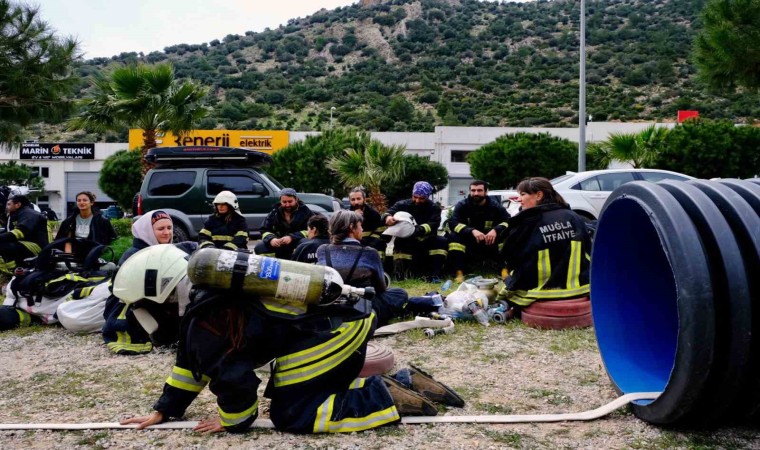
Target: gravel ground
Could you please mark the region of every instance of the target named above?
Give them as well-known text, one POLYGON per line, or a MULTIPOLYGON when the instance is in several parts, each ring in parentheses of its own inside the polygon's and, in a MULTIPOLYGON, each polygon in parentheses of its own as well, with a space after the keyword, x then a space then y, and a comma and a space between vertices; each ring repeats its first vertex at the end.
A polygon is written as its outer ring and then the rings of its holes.
MULTIPOLYGON (((286 434, 270 430, 255 430, 243 435, 219 434, 202 436, 189 430, 169 431, 99 430, 89 431, 0 431, 0 449, 98 448, 183 448, 206 449, 226 448, 435 449, 560 448, 760 448, 757 429, 733 428, 710 431, 675 432, 653 427, 635 418, 626 408, 598 421, 580 423, 500 425, 480 424, 412 425, 394 426, 353 434, 305 436, 286 434)), ((592 330, 537 331, 516 323, 486 327, 473 323, 459 323, 454 334, 427 339, 419 330, 377 339, 394 350, 397 369, 411 363, 424 368, 461 393, 467 402, 466 408, 442 410, 440 414, 461 415, 490 414, 529 414, 579 412, 597 407, 617 397, 602 366, 592 330)), ((0 401, 0 423, 112 422, 131 415, 148 413, 173 363, 173 351, 163 350, 136 357, 113 356, 104 348, 99 335, 76 336, 55 325, 0 333, 0 376, 4 383, 0 401)), ((187 412, 186 420, 196 420, 216 414, 213 396, 206 389, 187 412)), ((267 417, 267 401, 262 400, 261 417, 267 417)))

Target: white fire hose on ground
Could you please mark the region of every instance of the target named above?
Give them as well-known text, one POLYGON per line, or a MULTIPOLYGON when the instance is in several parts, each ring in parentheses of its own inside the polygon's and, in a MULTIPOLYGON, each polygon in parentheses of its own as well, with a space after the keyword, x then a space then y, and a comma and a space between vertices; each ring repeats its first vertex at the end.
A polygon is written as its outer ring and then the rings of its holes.
MULTIPOLYGON (((573 421, 585 421, 594 420, 605 416, 629 403, 640 400, 655 400, 661 393, 632 393, 624 395, 598 408, 580 413, 545 414, 529 415, 488 415, 466 416, 417 416, 403 417, 400 423, 409 425, 416 424, 457 423, 480 423, 501 424, 524 423, 539 423, 573 421)), ((116 422, 100 422, 96 423, 66 424, 60 423, 38 424, 0 424, 0 431, 17 430, 84 430, 107 429, 134 429, 137 424, 122 425, 116 422)), ((198 421, 175 421, 150 426, 145 429, 191 429, 198 425, 198 421)), ((275 428, 269 419, 258 419, 250 427, 255 428, 275 428)))

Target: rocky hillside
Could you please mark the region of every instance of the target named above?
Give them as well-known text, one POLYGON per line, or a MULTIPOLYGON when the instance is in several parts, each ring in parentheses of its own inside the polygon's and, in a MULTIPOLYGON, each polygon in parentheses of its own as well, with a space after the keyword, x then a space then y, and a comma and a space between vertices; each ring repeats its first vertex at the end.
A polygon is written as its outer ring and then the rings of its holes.
MULTIPOLYGON (((378 131, 431 131, 435 125, 506 126, 572 126, 577 123, 579 2, 564 0, 506 3, 465 0, 364 0, 349 7, 320 11, 308 17, 293 19, 277 29, 228 36, 206 43, 178 44, 147 55, 131 53, 85 61, 79 69, 84 77, 118 63, 172 61, 179 76, 195 79, 212 87, 214 116, 205 120, 201 128, 314 130, 328 126, 331 106, 336 123, 378 131)), ((591 0, 587 2, 587 53, 588 113, 596 120, 674 120, 678 109, 698 109, 703 117, 743 120, 760 115, 760 98, 740 93, 724 97, 708 93, 695 82, 695 69, 688 59, 704 0, 591 0)), ((83 81, 79 95, 88 94, 83 81)), ((110 141, 124 136, 107 136, 110 141)))

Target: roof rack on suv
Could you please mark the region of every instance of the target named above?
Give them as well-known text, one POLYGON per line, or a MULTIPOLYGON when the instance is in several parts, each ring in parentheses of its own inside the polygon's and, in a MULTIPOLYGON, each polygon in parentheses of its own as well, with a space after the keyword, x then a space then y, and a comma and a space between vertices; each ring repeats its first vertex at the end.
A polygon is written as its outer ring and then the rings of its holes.
POLYGON ((270 164, 273 160, 268 153, 241 148, 205 146, 184 146, 182 147, 157 147, 149 149, 145 157, 146 160, 159 166, 191 166, 200 164, 205 166, 212 165, 230 165, 261 166, 270 164))

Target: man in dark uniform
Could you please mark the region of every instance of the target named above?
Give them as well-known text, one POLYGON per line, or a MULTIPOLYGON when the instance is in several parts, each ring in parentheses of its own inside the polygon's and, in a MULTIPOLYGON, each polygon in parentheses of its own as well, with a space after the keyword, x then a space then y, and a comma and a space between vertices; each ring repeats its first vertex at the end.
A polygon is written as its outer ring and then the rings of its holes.
POLYGON ((349 194, 350 210, 356 212, 362 216, 363 220, 362 222, 363 234, 361 241, 362 245, 371 247, 378 251, 382 262, 385 258, 386 242, 381 238, 381 234, 386 228, 382 221, 379 212, 366 203, 366 194, 362 187, 354 187, 349 194))
POLYGON ((461 283, 464 279, 464 272, 468 261, 484 261, 488 259, 500 259, 499 252, 510 215, 499 201, 487 196, 487 187, 485 181, 477 180, 470 183, 470 195, 456 204, 448 224, 448 248, 449 264, 456 274, 456 281, 461 283))
POLYGON ((422 275, 434 282, 439 281, 446 258, 448 245, 445 238, 437 234, 441 219, 441 210, 430 198, 434 189, 428 182, 420 181, 414 185, 411 199, 397 201, 382 217, 385 224, 389 227, 397 223, 393 216, 397 212, 407 212, 414 218, 416 225, 414 232, 411 236, 405 238, 395 237, 393 258, 394 264, 394 276, 398 279, 403 279, 411 273, 422 275))
POLYGON ((6 270, 11 270, 22 263, 24 259, 36 256, 49 242, 49 237, 47 225, 47 220, 44 215, 34 210, 28 198, 23 195, 12 195, 6 203, 6 212, 9 217, 7 232, 0 234, 0 256, 3 260, 6 270))
POLYGON ((254 251, 257 255, 272 256, 283 259, 290 259, 293 252, 301 240, 307 236, 307 222, 314 213, 299 199, 295 190, 291 188, 284 188, 280 193, 280 203, 276 205, 264 220, 261 227, 262 241, 255 246, 254 251))

